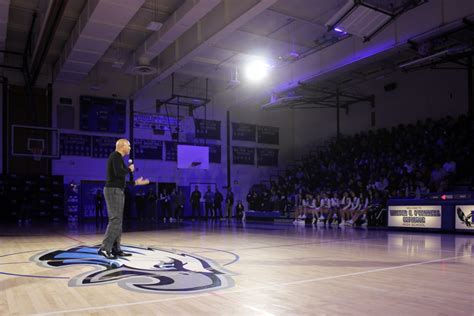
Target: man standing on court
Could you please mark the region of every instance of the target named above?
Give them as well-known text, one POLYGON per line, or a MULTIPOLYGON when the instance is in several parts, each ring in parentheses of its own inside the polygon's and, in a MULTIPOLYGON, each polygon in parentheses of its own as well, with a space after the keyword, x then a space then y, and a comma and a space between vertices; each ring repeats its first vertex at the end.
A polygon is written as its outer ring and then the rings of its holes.
POLYGON ((214 195, 214 218, 220 217, 218 218, 222 220, 222 206, 223 196, 220 192, 216 186, 216 191, 214 195), (217 215, 217 213, 219 210, 219 215, 217 215))
MULTIPOLYGON (((107 163, 107 178, 104 190, 104 194, 106 202, 109 221, 102 245, 98 252, 101 255, 109 259, 115 259, 118 257, 131 256, 131 254, 123 252, 120 246, 121 240, 124 205, 124 190, 126 186, 126 182, 125 178, 130 172, 134 173, 134 165, 130 164, 127 168, 122 157, 129 155, 131 149, 130 142, 126 139, 119 139, 116 143, 116 148, 114 152, 110 154, 107 163)), ((150 181, 141 177, 134 182, 135 185, 147 185, 150 181)))
POLYGON ((215 193, 211 192, 211 187, 209 186, 207 186, 207 191, 204 195, 205 204, 206 220, 209 218, 209 213, 211 213, 211 219, 214 215, 214 194, 215 193))
POLYGON ((227 218, 230 219, 232 218, 232 211, 234 200, 234 195, 232 191, 231 187, 228 187, 228 191, 227 192, 225 201, 226 205, 227 218))
POLYGON ((199 190, 198 186, 196 184, 195 188, 196 189, 192 192, 190 200, 191 200, 192 210, 192 220, 194 221, 196 217, 196 213, 199 220, 201 219, 200 210, 201 197, 201 193, 199 190))

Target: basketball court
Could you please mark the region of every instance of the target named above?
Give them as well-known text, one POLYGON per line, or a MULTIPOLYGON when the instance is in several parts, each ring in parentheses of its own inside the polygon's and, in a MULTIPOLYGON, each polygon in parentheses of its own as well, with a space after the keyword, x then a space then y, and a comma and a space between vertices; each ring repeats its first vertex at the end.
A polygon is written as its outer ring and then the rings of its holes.
POLYGON ((2 227, 0 254, 0 314, 39 314, 44 315, 67 314, 119 315, 140 314, 272 315, 289 314, 375 314, 397 315, 401 310, 408 315, 433 315, 443 311, 443 315, 472 315, 472 299, 474 290, 473 236, 464 235, 434 234, 355 229, 336 229, 306 226, 296 227, 268 224, 243 224, 238 222, 191 223, 180 227, 163 227, 150 232, 148 227, 127 227, 122 243, 137 251, 129 262, 105 263, 94 260, 95 255, 79 250, 100 244, 104 227, 97 228, 94 224, 68 227, 30 228, 28 234, 16 235, 17 228, 2 227), (174 264, 156 267, 163 256, 174 257, 174 264), (171 288, 166 287, 168 278, 178 281, 177 270, 186 276, 171 288), (91 276, 99 271, 109 273, 98 278, 91 276), (54 256, 43 256, 57 251, 54 256))
POLYGON ((0 315, 377 315, 474 315, 474 0, 0 0, 0 315))

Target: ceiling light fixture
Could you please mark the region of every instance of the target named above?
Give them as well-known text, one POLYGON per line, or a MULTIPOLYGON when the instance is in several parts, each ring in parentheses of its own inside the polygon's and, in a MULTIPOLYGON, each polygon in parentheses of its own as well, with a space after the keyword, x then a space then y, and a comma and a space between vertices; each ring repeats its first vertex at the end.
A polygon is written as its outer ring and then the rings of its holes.
POLYGON ((245 68, 245 72, 246 78, 250 80, 250 81, 257 82, 262 80, 266 77, 267 77, 271 68, 271 66, 266 62, 262 60, 255 60, 247 65, 245 68))

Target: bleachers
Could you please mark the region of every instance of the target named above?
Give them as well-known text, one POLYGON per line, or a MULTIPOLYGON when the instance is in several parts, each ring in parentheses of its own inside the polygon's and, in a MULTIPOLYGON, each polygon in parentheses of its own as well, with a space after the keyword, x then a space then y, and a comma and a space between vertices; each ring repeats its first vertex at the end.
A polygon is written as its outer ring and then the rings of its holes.
POLYGON ((58 220, 64 217, 64 185, 62 176, 32 175, 2 174, 0 177, 0 202, 2 206, 0 216, 4 220, 23 220, 27 221, 37 219, 58 220))
MULTIPOLYGON (((364 192, 383 205, 391 198, 422 198, 431 192, 448 192, 456 190, 472 190, 474 167, 469 158, 474 151, 474 121, 472 117, 462 115, 455 118, 449 116, 438 120, 427 119, 413 124, 400 125, 387 129, 370 130, 349 136, 343 135, 338 140, 333 139, 314 149, 289 165, 287 169, 270 178, 270 185, 265 187, 259 186, 256 199, 261 201, 264 193, 274 200, 285 202, 270 204, 281 208, 282 204, 293 205, 296 192, 316 194, 322 192, 341 192, 345 191, 364 192)), ((287 207, 285 214, 291 215, 287 207)), ((267 206, 266 210, 276 210, 267 206)))

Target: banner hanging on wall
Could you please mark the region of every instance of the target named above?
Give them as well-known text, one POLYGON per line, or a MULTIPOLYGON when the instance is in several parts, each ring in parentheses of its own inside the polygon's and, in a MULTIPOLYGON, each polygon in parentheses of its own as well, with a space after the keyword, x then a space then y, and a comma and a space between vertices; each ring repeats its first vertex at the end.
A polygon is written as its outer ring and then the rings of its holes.
POLYGON ((159 140, 143 139, 134 139, 133 144, 133 149, 134 157, 137 159, 162 160, 163 142, 159 140))
POLYGON ((173 141, 166 141, 165 144, 165 160, 168 161, 177 161, 177 143, 173 141))
POLYGON ((232 160, 233 164, 255 165, 255 148, 233 146, 232 149, 232 154, 233 159, 232 160))
POLYGON ((220 140, 221 138, 221 123, 220 121, 212 120, 194 119, 195 127, 195 137, 198 138, 205 139, 220 140))
POLYGON ((268 166, 277 167, 278 165, 278 155, 279 151, 278 149, 264 148, 257 148, 257 165, 260 166, 268 166))
POLYGON ((430 228, 441 229, 441 223, 442 205, 415 205, 411 206, 389 206, 388 213, 388 227, 400 227, 423 228, 430 228))
POLYGON ((97 97, 93 96, 80 96, 80 130, 98 132, 116 133, 123 134, 126 130, 126 100, 121 99, 97 97))
MULTIPOLYGON (((134 112, 134 127, 141 129, 153 129, 166 130, 164 131, 170 130, 170 127, 175 127, 178 123, 178 118, 174 116, 163 115, 156 113, 138 112, 134 112)), ((180 122, 183 117, 179 117, 180 122)))
POLYGON ((108 157, 111 153, 115 151, 115 146, 117 139, 118 138, 111 137, 93 136, 92 139, 92 157, 97 158, 108 158, 108 157))
POLYGON ((279 143, 279 128, 277 127, 261 126, 257 126, 257 141, 258 143, 271 144, 278 145, 279 143))
POLYGON ((60 149, 61 155, 68 156, 91 156, 91 136, 87 135, 73 134, 64 134, 60 133, 60 149))
POLYGON ((255 142, 256 140, 256 125, 252 124, 242 123, 237 123, 233 122, 232 125, 232 140, 248 141, 255 142))
POLYGON ((216 163, 220 164, 221 162, 221 145, 211 144, 206 145, 209 147, 209 162, 212 163, 216 163))

